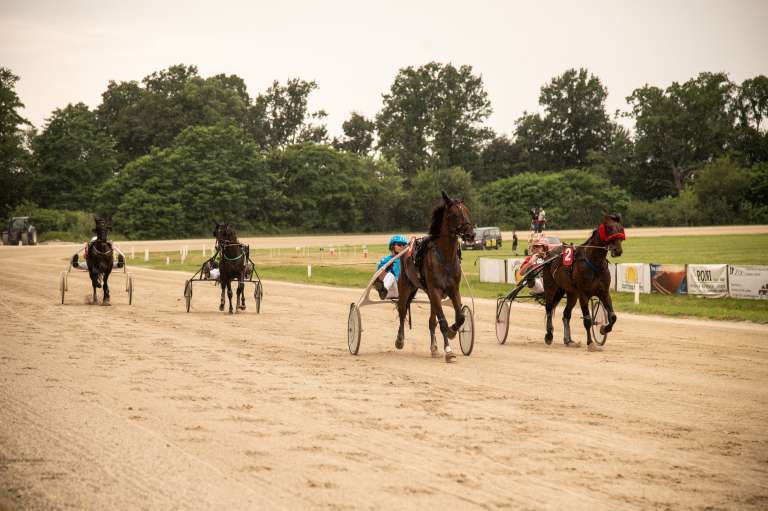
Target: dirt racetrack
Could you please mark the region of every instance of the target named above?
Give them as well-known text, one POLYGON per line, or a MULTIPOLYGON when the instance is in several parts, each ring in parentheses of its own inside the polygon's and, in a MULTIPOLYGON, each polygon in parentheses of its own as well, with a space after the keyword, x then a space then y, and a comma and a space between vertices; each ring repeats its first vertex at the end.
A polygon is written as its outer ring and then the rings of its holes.
MULTIPOLYGON (((217 290, 195 287, 192 313, 185 313, 182 298, 184 274, 136 269, 134 306, 128 306, 120 274, 113 282, 113 307, 87 305, 90 288, 85 274, 72 275, 66 305, 58 304, 57 278, 73 248, 66 246, 0 248, 0 509, 476 509, 768 509, 768 326, 622 315, 602 354, 561 346, 562 324, 557 320, 555 345, 543 344, 543 309, 514 305, 509 344, 500 347, 495 340, 492 301, 476 300, 476 352, 452 365, 429 356, 425 309, 416 310, 404 351, 394 350, 395 311, 388 306, 364 308, 361 355, 353 358, 345 347, 348 306, 361 290, 305 286, 266 281, 262 313, 219 314, 217 290)), ((575 313, 574 333, 582 342, 585 336, 575 313)))

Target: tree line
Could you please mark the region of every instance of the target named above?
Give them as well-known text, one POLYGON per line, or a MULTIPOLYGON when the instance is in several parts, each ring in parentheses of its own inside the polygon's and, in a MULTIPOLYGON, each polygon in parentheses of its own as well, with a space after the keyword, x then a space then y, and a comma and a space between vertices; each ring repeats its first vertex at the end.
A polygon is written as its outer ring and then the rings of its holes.
POLYGON ((606 110, 607 87, 587 69, 569 69, 541 86, 537 109, 518 118, 506 136, 486 126, 493 109, 482 79, 471 67, 433 62, 399 70, 373 119, 354 112, 343 123, 341 137, 329 137, 323 110, 310 111, 307 100, 318 85, 298 78, 274 83, 253 97, 238 75, 201 76, 195 66, 175 65, 137 81, 109 82, 95 109, 79 102, 56 109, 38 132, 19 114, 23 105, 14 88, 19 78, 6 68, 0 68, 0 214, 25 214, 43 218, 49 231, 72 231, 72 223, 82 226, 83 212, 74 223, 73 210, 110 217, 116 230, 129 237, 177 237, 209 234, 213 222, 227 220, 252 233, 424 230, 430 209, 443 189, 466 199, 477 222, 526 229, 530 206, 545 206, 552 228, 585 227, 595 223, 604 209, 624 213, 627 225, 678 225, 768 222, 768 79, 763 74, 736 84, 724 73, 701 73, 685 82, 662 87, 644 84, 627 97, 627 110, 610 115, 606 110))

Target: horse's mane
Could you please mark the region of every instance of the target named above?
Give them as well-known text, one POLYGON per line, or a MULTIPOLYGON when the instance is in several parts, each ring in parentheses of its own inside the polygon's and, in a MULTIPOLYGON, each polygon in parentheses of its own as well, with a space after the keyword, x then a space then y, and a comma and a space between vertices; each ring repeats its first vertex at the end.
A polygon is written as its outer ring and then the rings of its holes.
POLYGON ((430 236, 439 236, 443 220, 444 214, 447 208, 446 204, 442 204, 442 205, 435 207, 432 212, 432 218, 431 223, 429 228, 429 232, 430 236))

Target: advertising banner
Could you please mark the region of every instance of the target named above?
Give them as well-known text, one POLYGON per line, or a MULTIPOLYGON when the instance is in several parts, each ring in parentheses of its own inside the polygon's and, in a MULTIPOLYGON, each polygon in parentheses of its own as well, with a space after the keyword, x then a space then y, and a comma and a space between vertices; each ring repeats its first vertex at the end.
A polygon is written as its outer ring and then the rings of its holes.
POLYGON ((524 258, 513 258, 509 259, 506 259, 506 273, 507 283, 514 284, 518 282, 519 276, 518 271, 524 260, 524 258))
POLYGON ((689 264, 687 267, 687 284, 688 294, 695 295, 713 297, 725 297, 728 293, 728 267, 724 264, 689 264))
POLYGON ((687 294, 686 265, 670 264, 650 264, 651 280, 652 291, 663 294, 687 294))
POLYGON ((768 266, 748 266, 730 265, 728 268, 728 287, 730 296, 735 298, 756 299, 768 299, 768 266))
POLYGON ((640 288, 640 293, 650 293, 651 289, 650 269, 648 264, 636 263, 618 264, 616 274, 616 290, 622 292, 634 292, 635 288, 635 284, 639 284, 640 288))
POLYGON ((479 258, 480 276, 480 282, 495 283, 506 283, 506 269, 505 260, 501 259, 483 258, 479 258))

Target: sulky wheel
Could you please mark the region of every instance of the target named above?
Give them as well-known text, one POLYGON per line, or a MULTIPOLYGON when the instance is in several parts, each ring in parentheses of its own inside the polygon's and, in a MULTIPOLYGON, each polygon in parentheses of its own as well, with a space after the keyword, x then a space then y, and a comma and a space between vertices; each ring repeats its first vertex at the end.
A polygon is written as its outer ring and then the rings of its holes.
POLYGON ((64 304, 64 299, 66 288, 66 272, 62 271, 60 274, 59 283, 60 296, 61 300, 61 304, 64 304))
POLYGON ((474 346, 474 319, 472 310, 465 304, 462 308, 462 312, 465 316, 465 320, 459 330, 459 342, 462 353, 466 356, 470 356, 474 346))
POLYGON ((511 306, 511 302, 506 299, 502 298, 497 300, 496 313, 496 318, 495 322, 497 339, 500 344, 505 344, 508 335, 511 306))
POLYGON ((602 303, 597 297, 592 297, 590 301, 591 323, 591 332, 594 342, 599 346, 603 346, 607 339, 608 333, 602 334, 600 333, 601 327, 606 325, 609 323, 609 319, 607 310, 602 303))
POLYGON ((189 312, 190 310, 192 295, 192 284, 191 280, 189 280, 185 282, 184 296, 186 301, 186 311, 189 312))
POLYGON ((354 302, 350 306, 348 321, 348 346, 349 350, 352 355, 357 355, 359 350, 361 338, 361 319, 359 307, 354 302))
POLYGON ((257 281, 255 285, 254 292, 254 297, 256 308, 257 315, 260 312, 260 307, 263 296, 263 290, 261 282, 257 281))
POLYGON ((127 281, 127 289, 129 301, 129 305, 132 305, 133 289, 134 291, 133 280, 133 276, 129 274, 127 281))

